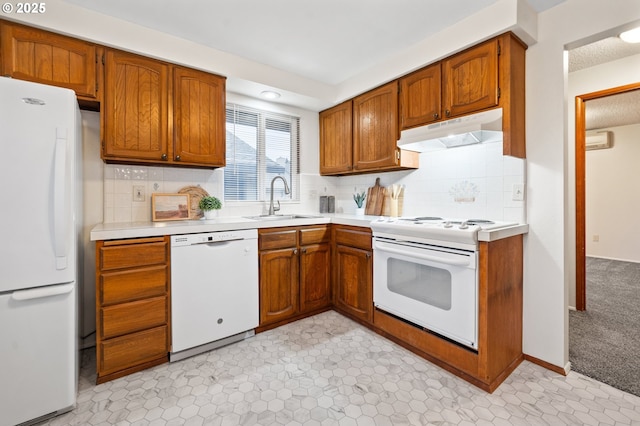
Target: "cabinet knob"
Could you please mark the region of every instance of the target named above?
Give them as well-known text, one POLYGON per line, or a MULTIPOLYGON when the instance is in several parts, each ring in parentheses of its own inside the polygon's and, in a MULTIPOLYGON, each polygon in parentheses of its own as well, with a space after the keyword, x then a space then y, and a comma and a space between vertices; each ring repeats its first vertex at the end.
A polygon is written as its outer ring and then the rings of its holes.
POLYGON ((307 252, 307 249, 306 248, 302 248, 301 251, 303 254, 307 252))
POLYGON ((298 249, 296 248, 297 249, 293 249, 293 254, 296 255, 298 254, 298 249))
POLYGON ((180 155, 178 155, 175 157, 175 161, 181 161, 181 159, 180 155))
POLYGON ((167 161, 168 157, 167 154, 163 153, 161 156, 161 160, 166 161, 167 161))
POLYGON ((450 110, 446 110, 445 113, 446 117, 450 117, 451 113, 451 112, 450 110))
POLYGON ((366 258, 368 259, 371 258, 371 253, 367 252, 366 254, 366 258))
POLYGON ((437 120, 439 117, 439 113, 434 113, 433 116, 433 118, 437 120))

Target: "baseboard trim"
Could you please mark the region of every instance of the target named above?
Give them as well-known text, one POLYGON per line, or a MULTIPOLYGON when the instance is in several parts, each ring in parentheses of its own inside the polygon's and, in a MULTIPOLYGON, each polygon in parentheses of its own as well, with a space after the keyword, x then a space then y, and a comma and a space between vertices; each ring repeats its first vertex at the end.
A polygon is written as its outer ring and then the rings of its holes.
POLYGON ((566 376, 568 373, 570 364, 564 368, 550 363, 530 355, 524 354, 524 359, 535 364, 554 372, 566 376))
POLYGON ((640 263, 640 260, 632 259, 626 259, 611 257, 601 256, 589 255, 584 256, 587 257, 600 259, 618 261, 623 262, 636 263, 636 264, 640 263))

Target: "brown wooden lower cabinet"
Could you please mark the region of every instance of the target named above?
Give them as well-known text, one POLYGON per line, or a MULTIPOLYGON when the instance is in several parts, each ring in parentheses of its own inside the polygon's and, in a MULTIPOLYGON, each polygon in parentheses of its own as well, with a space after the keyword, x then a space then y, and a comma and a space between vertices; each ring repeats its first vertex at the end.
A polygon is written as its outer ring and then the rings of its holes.
POLYGON ((260 326, 259 331, 286 323, 329 308, 330 302, 330 225, 314 226, 271 228, 259 230, 260 286, 260 326))
POLYGON ((296 246, 289 248, 269 250, 260 252, 260 304, 260 325, 276 322, 289 318, 298 313, 299 309, 299 300, 298 259, 296 246))
POLYGON ((135 333, 128 334, 101 342, 98 348, 98 383, 100 383, 138 371, 167 361, 168 333, 168 326, 162 326, 135 333))
POLYGON ((366 323, 373 323, 373 265, 371 239, 371 231, 367 228, 363 228, 340 225, 333 225, 333 269, 334 273, 333 292, 333 299, 334 307, 340 312, 366 323))
POLYGON ((162 237, 101 241, 96 241, 96 314, 97 382, 102 383, 167 361, 170 347, 170 262, 169 237, 162 237))

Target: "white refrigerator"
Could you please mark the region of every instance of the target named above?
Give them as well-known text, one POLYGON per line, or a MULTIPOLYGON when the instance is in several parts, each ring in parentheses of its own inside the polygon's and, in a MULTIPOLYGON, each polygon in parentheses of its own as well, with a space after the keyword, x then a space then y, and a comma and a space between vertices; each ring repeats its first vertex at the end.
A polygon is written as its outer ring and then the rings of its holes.
POLYGON ((0 426, 13 425, 58 414, 74 407, 76 400, 78 373, 78 266, 78 243, 81 227, 81 190, 80 117, 75 94, 71 90, 0 77, 0 280, 0 426))

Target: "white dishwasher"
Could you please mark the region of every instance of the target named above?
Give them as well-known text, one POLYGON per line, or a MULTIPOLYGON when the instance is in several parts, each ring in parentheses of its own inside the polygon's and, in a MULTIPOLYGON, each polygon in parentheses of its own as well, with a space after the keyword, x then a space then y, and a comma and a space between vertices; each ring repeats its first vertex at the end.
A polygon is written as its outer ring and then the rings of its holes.
POLYGON ((259 321, 258 256, 257 229, 180 235, 171 236, 171 309, 172 347, 169 361, 176 361, 253 336, 259 321))

